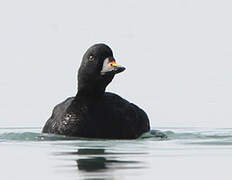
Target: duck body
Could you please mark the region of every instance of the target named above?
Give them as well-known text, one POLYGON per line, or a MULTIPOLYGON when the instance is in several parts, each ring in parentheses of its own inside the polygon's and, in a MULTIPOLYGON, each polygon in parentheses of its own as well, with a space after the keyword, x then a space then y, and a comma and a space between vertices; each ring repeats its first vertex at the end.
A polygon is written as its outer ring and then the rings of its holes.
POLYGON ((115 139, 133 139, 137 138, 146 132, 150 131, 149 119, 144 111, 137 106, 133 104, 113 93, 105 92, 106 87, 113 79, 115 75, 125 70, 123 66, 116 64, 112 51, 106 44, 96 44, 88 49, 84 56, 83 56, 81 65, 78 71, 78 90, 76 96, 67 99, 55 107, 51 116, 46 123, 42 131, 44 133, 48 133, 79 137, 115 139))
POLYGON ((142 134, 150 130, 149 120, 145 112, 141 109, 135 105, 115 94, 106 92, 102 96, 98 97, 73 97, 69 98, 54 108, 53 113, 51 117, 47 122, 43 129, 43 133, 49 133, 80 137, 97 138, 120 139, 133 139, 137 138, 142 134))

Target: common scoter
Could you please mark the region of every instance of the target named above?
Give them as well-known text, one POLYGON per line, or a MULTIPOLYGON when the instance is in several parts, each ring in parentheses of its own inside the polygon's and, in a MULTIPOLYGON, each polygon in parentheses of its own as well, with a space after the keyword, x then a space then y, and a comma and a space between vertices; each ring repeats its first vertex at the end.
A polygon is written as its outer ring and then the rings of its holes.
POLYGON ((42 132, 70 136, 93 138, 120 139, 133 139, 137 138, 150 130, 150 126, 148 117, 144 111, 137 106, 133 104, 113 93, 105 92, 106 87, 112 80, 115 74, 120 73, 126 69, 122 66, 118 65, 115 61, 111 48, 104 44, 95 44, 87 50, 82 59, 81 65, 78 72, 78 91, 75 97, 71 97, 56 106, 53 111, 52 115, 48 120, 43 128, 42 132))

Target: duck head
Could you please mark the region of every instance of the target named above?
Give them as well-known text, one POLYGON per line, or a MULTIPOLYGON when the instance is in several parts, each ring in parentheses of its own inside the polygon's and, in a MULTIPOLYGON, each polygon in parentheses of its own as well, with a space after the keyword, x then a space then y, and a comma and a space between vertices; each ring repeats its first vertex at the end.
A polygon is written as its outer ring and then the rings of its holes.
POLYGON ((106 87, 112 80, 115 74, 122 72, 126 69, 122 66, 117 64, 115 58, 113 57, 113 53, 110 47, 104 44, 95 44, 88 49, 84 55, 82 59, 81 65, 78 72, 78 92, 83 94, 83 93, 88 95, 93 94, 99 95, 99 93, 104 93, 106 87))

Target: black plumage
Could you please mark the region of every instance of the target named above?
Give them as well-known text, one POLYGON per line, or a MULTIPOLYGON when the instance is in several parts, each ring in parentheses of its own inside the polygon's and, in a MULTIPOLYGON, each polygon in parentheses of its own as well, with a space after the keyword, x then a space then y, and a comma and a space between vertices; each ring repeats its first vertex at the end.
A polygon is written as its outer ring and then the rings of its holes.
POLYGON ((144 133, 150 130, 149 120, 145 112, 140 108, 117 95, 112 93, 105 92, 105 88, 112 80, 115 74, 119 73, 125 70, 125 68, 115 63, 112 51, 106 44, 96 44, 88 49, 86 53, 84 54, 81 65, 78 72, 78 91, 76 96, 69 98, 55 107, 53 111, 52 115, 46 123, 43 129, 43 133, 51 133, 71 136, 95 138, 124 139, 132 139, 137 138, 144 133))

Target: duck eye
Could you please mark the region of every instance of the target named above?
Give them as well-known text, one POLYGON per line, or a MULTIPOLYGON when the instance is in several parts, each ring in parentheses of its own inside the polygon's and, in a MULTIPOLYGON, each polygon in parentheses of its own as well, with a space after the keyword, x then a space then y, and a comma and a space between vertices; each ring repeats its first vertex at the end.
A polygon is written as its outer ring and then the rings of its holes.
POLYGON ((90 55, 89 58, 90 61, 93 61, 94 60, 94 56, 92 55, 90 55))

